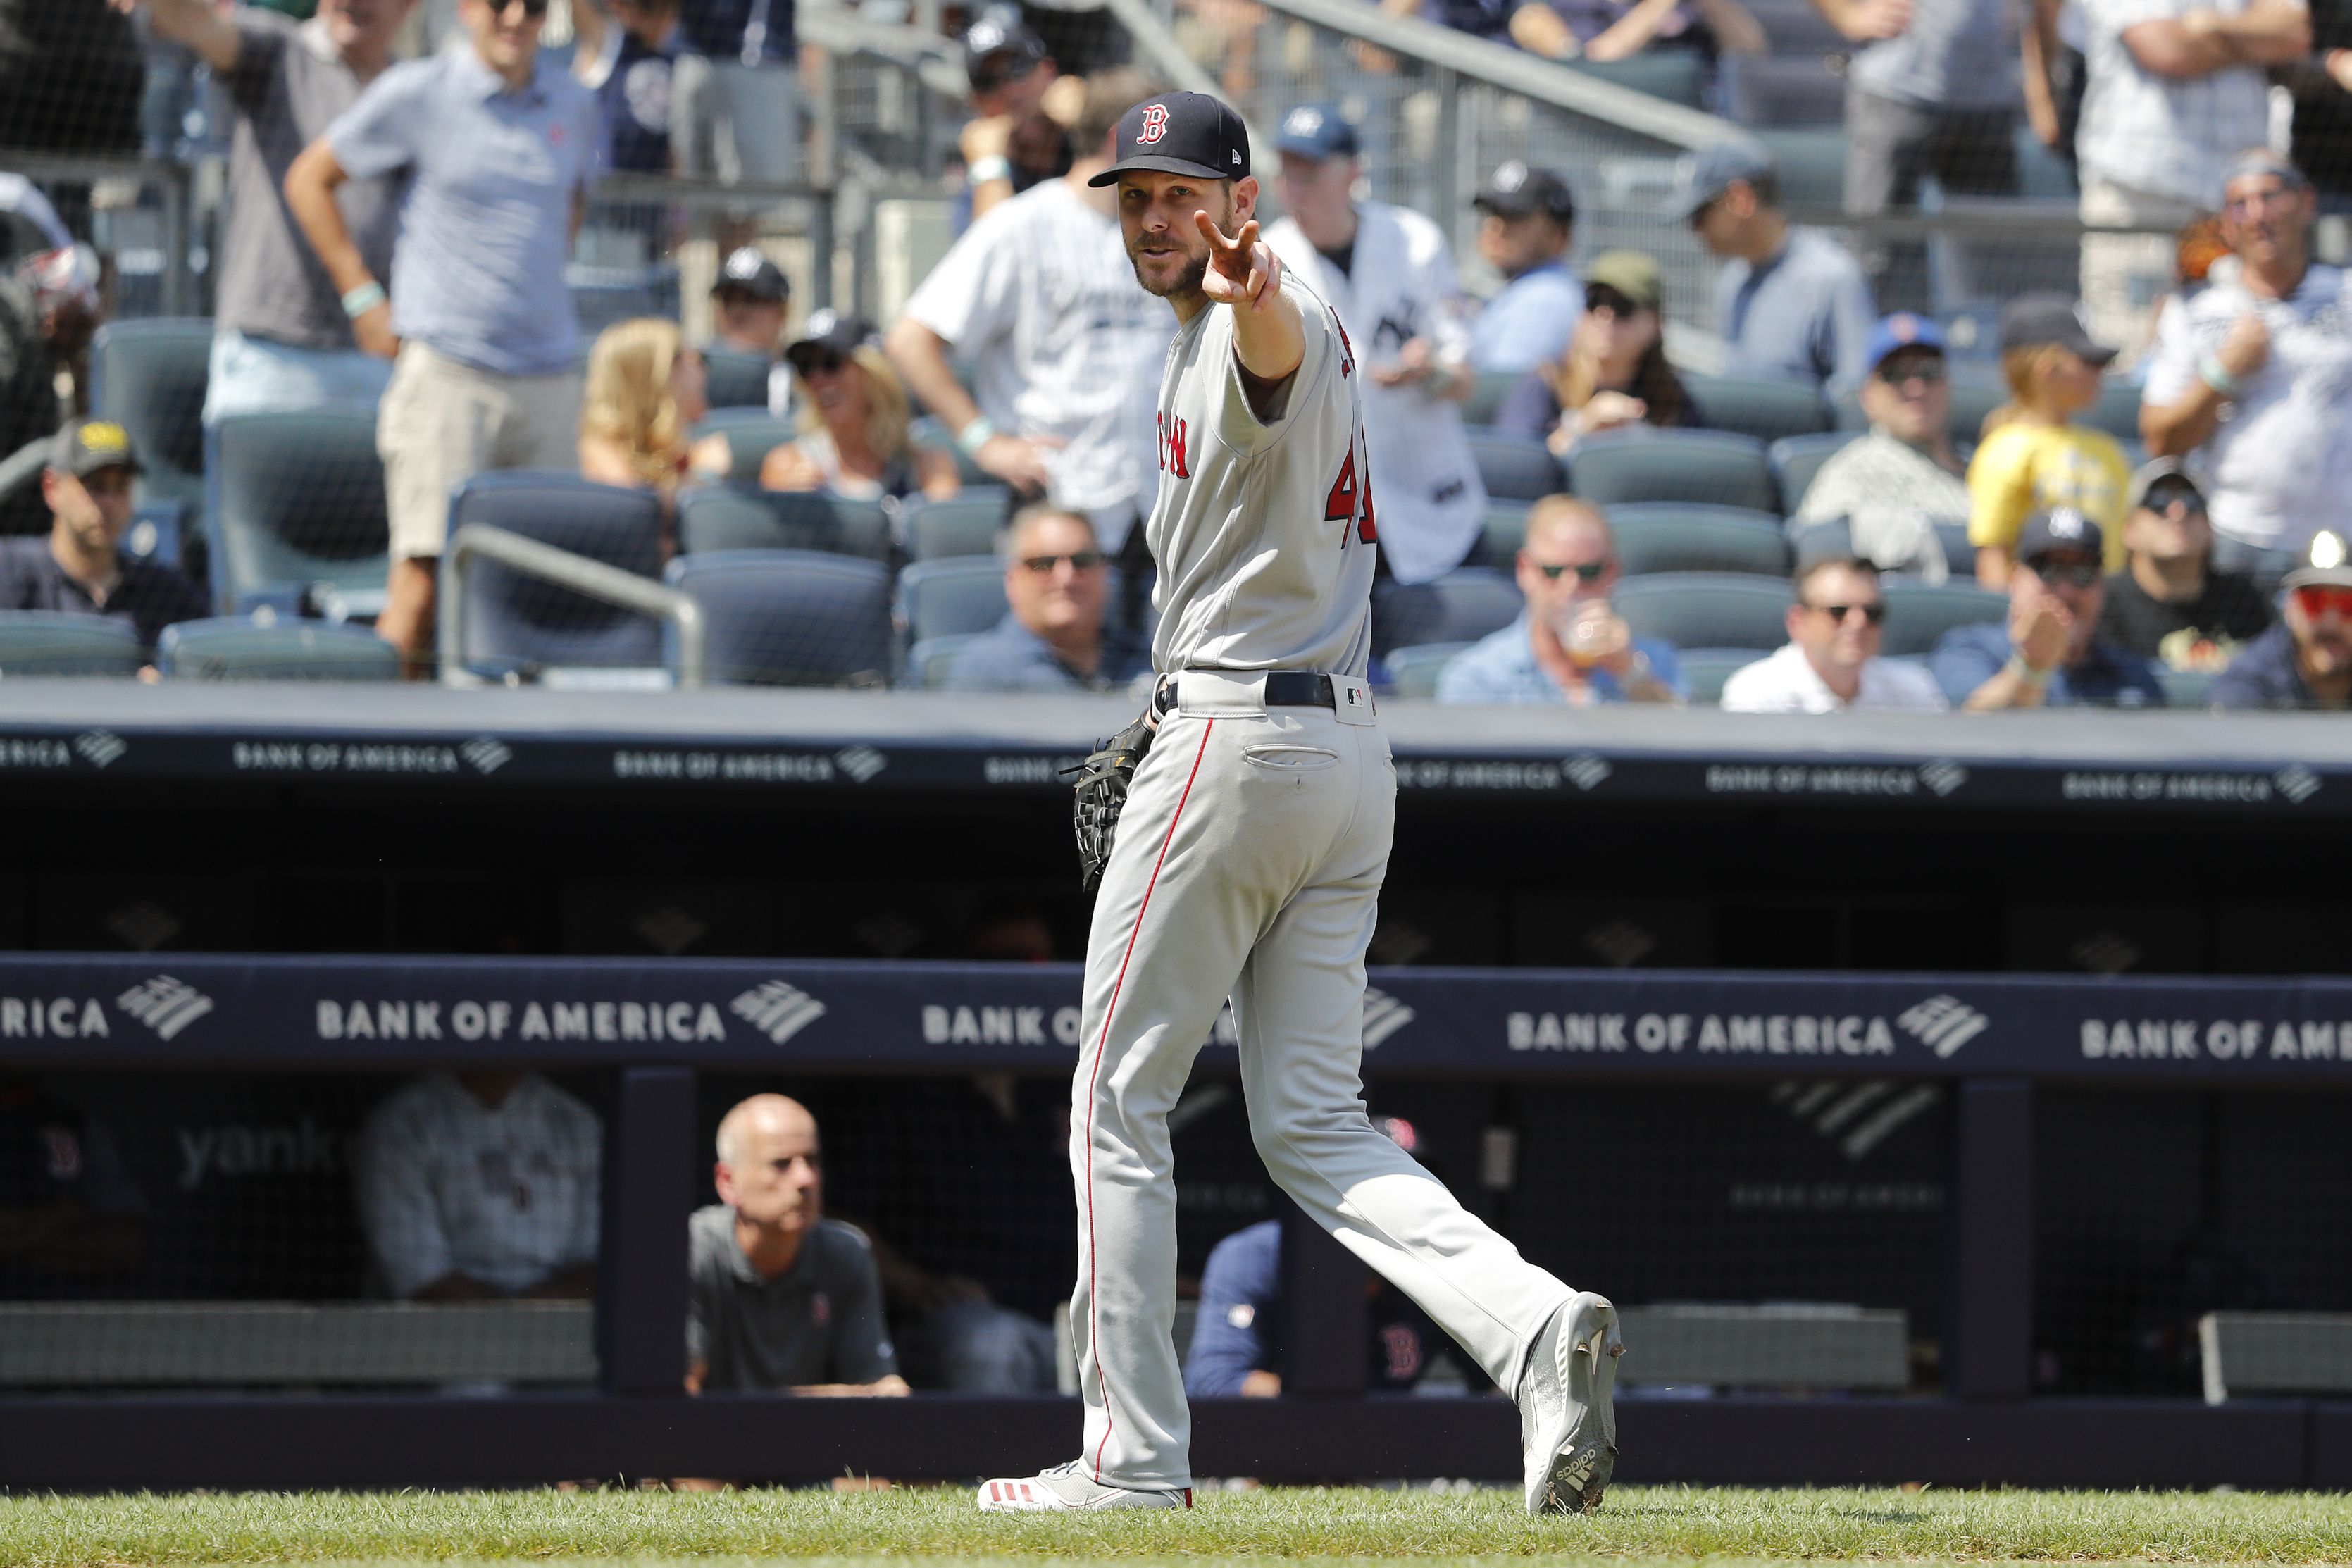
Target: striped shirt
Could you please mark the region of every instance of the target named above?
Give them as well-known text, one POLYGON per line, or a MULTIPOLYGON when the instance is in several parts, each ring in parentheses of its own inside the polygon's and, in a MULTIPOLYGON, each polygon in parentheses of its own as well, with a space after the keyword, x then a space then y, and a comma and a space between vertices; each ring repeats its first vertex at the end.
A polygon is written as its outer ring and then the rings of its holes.
POLYGON ((1054 503, 1092 515, 1104 549, 1117 552, 1136 512, 1150 509, 1156 486, 1156 395, 1174 326, 1168 308, 1137 283, 1116 216, 1098 211, 1065 180, 1050 180, 1001 204, 975 222, 914 293, 904 312, 972 362, 975 398, 982 414, 1005 433, 1063 442, 1046 456, 1054 503))
POLYGON ((2097 180, 2215 209, 2221 203, 2223 170, 2240 152, 2268 143, 2267 82, 2262 68, 2234 67, 2188 80, 2163 77, 2143 68, 2122 40, 2124 31, 2145 21, 2178 19, 2196 8, 2234 16, 2248 9, 2248 0, 2082 0, 2088 26, 2086 85, 2076 148, 2085 186, 2097 180))

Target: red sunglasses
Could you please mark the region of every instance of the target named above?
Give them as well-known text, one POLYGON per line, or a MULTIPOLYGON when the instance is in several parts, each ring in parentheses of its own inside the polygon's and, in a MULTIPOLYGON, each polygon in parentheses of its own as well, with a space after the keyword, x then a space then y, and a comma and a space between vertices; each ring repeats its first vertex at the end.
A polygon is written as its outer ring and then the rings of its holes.
POLYGON ((2295 600, 2306 619, 2316 621, 2331 610, 2341 618, 2352 621, 2352 587, 2326 584, 2308 584, 2294 589, 2295 600))

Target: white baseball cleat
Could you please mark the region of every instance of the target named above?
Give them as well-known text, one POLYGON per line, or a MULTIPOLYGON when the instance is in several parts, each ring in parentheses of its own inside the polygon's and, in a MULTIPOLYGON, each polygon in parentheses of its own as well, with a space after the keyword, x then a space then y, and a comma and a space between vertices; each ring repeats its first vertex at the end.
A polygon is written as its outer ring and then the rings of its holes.
POLYGON ((983 1482, 976 1498, 981 1511, 1080 1511, 1124 1509, 1190 1509, 1192 1505, 1192 1489, 1129 1489, 1106 1485, 1094 1479, 1081 1461, 1074 1460, 1046 1470, 1034 1477, 996 1479, 983 1482))
POLYGON ((1612 1477, 1617 1452, 1612 1397, 1616 1359, 1624 1352, 1616 1310, 1608 1300, 1590 1292, 1577 1292, 1557 1311, 1538 1335, 1517 1398, 1522 1415, 1526 1507, 1530 1514, 1588 1512, 1598 1507, 1612 1477))

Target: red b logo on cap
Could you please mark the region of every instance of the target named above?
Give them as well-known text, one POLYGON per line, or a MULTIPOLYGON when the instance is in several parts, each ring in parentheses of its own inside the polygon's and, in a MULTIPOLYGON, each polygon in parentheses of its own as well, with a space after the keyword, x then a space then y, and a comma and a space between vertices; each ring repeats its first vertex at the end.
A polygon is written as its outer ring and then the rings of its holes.
POLYGON ((1138 133, 1138 142, 1141 144, 1156 143, 1164 136, 1168 123, 1168 111, 1162 104, 1153 104, 1146 107, 1141 125, 1138 133))

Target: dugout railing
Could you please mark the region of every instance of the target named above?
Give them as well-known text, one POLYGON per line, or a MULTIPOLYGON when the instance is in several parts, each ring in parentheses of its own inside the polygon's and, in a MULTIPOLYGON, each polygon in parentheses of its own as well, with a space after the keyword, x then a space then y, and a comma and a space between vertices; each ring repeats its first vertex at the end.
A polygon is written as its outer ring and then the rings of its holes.
MULTIPOLYGON (((1852 1107, 1824 1138, 1910 1121, 1942 1193, 1921 1219, 1933 1253, 1911 1277, 1930 1297, 1914 1315, 1915 1373, 1905 1391, 1629 1397, 1621 1407, 1627 1480, 2327 1487, 2352 1483, 2352 1405, 2291 1397, 2250 1401, 2049 1394, 2053 1305, 2035 1279, 2141 1224, 2167 1170, 2199 1170, 2223 1195, 2202 1217, 2273 1248, 2271 1307, 2340 1308, 2341 1156, 2324 1132, 2352 1072, 2352 982, 1375 970, 1365 1058, 1373 1099, 1444 1123, 1447 1103, 1470 1105, 1463 1190, 1519 1193, 1500 1216, 1544 1260, 1564 1268, 1558 1215, 1617 1214, 1665 1251, 1707 1246, 1657 1196, 1705 1144, 1664 1131, 1724 1091, 1813 1124, 1831 1105, 1852 1107)), ((716 1089, 839 1079, 880 1088, 981 1071, 1058 1081, 1076 1058, 1075 965, 18 955, 0 959, 0 1075, 66 1075, 84 1087, 142 1084, 154 1096, 229 1074, 348 1076, 495 1063, 593 1075, 602 1086, 605 1173, 593 1387, 347 1389, 316 1368, 315 1326, 288 1329, 287 1360, 314 1379, 298 1391, 148 1383, 73 1391, 69 1374, 0 1394, 0 1481, 14 1488, 496 1484, 623 1475, 814 1479, 845 1471, 948 1479, 1064 1458, 1078 1427, 1075 1403, 1052 1397, 802 1401, 769 1395, 683 1395, 687 1215, 716 1089)), ((1289 1266, 1297 1312, 1328 1330, 1300 1339, 1282 1400, 1201 1402, 1194 1460, 1200 1473, 1285 1479, 1516 1474, 1515 1412, 1498 1398, 1365 1395, 1360 1277, 1336 1249, 1298 1230, 1289 1266)), ((1858 1178, 1842 1192, 1764 1194, 1756 1205, 1814 1204, 1829 1235, 1873 1224, 1858 1178)), ((1234 1047, 1213 1037, 1195 1079, 1229 1080, 1234 1047)), ((70 1317, 55 1305, 9 1309, 51 1328, 70 1317)))

